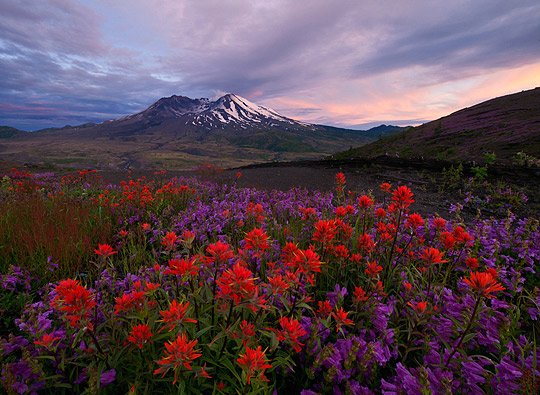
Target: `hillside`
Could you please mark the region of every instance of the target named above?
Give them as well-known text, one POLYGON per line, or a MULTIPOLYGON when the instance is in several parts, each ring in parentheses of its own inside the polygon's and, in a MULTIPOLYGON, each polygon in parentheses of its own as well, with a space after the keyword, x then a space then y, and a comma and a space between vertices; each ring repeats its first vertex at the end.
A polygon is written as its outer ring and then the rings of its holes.
POLYGON ((519 150, 536 157, 540 157, 540 87, 530 90, 500 97, 466 108, 436 120, 366 145, 334 155, 333 158, 372 157, 387 155, 405 157, 421 157, 433 159, 455 161, 481 161, 484 152, 494 152, 498 160, 508 163, 519 150))

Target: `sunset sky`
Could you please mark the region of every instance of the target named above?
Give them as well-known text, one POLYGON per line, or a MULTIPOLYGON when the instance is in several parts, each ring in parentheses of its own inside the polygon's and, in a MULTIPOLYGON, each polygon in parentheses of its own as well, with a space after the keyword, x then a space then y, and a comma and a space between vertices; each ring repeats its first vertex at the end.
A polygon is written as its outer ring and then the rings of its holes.
POLYGON ((268 0, 0 0, 0 124, 31 130, 107 120, 140 111, 161 97, 177 94, 192 97, 215 97, 230 91, 298 120, 361 129, 384 123, 401 125, 418 124, 494 97, 540 86, 540 1, 478 0, 464 1, 268 0))

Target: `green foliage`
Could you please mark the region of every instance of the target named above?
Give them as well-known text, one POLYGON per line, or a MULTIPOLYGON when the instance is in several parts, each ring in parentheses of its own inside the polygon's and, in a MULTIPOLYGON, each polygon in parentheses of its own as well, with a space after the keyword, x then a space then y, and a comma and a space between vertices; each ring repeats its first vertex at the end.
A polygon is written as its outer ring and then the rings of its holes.
POLYGON ((473 171, 473 176, 476 181, 482 181, 486 179, 488 175, 488 167, 486 166, 475 166, 471 168, 472 173, 473 171))
POLYGON ((496 159, 496 154, 493 152, 485 152, 484 155, 484 160, 486 164, 487 165, 491 165, 495 163, 496 159))
POLYGON ((456 167, 452 166, 448 169, 444 168, 442 172, 442 183, 443 189, 454 190, 460 188, 463 182, 463 166, 460 162, 456 167))
POLYGON ((519 166, 530 167, 540 167, 540 159, 537 158, 531 155, 529 155, 524 152, 521 151, 516 153, 513 159, 514 163, 519 166))

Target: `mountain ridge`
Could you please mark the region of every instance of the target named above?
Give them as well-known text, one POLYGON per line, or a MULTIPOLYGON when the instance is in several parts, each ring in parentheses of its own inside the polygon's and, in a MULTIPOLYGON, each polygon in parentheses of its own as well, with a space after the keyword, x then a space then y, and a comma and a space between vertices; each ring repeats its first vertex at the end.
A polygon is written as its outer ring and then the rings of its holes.
POLYGON ((273 110, 256 104, 235 94, 227 94, 215 100, 197 99, 175 95, 160 99, 145 109, 137 113, 97 124, 86 124, 19 134, 1 142, 0 152, 3 157, 28 161, 98 167, 127 168, 142 167, 183 169, 209 162, 228 167, 260 162, 306 159, 320 159, 326 155, 375 140, 380 134, 301 122, 281 115, 273 110))

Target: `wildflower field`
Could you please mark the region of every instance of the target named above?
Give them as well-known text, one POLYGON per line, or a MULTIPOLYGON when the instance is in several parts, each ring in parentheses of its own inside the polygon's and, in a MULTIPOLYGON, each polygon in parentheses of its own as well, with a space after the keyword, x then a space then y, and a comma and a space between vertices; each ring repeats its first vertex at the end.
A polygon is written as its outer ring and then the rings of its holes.
POLYGON ((106 186, 95 171, 81 171, 62 176, 46 173, 34 174, 13 170, 2 179, 0 189, 0 357, 2 390, 9 394, 39 393, 238 394, 534 394, 540 392, 539 350, 540 286, 540 230, 538 218, 517 218, 510 210, 505 218, 477 219, 465 224, 457 214, 452 218, 415 213, 414 189, 382 182, 379 189, 363 195, 348 189, 345 174, 337 173, 333 192, 322 193, 298 189, 268 192, 237 187, 234 180, 219 184, 192 178, 167 179, 165 174, 106 186))

